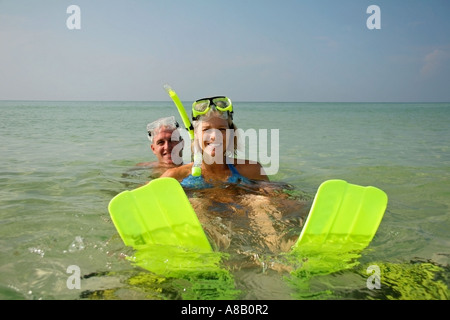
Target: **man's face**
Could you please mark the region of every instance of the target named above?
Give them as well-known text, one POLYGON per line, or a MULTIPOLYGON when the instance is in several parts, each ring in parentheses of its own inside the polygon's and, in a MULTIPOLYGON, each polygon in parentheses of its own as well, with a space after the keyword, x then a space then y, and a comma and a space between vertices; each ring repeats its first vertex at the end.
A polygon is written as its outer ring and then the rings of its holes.
POLYGON ((151 144, 151 148, 153 152, 156 156, 160 164, 164 165, 168 165, 181 164, 182 150, 182 146, 180 145, 178 157, 179 155, 180 159, 172 159, 172 149, 176 146, 181 142, 179 133, 177 130, 167 129, 163 127, 159 130, 153 138, 153 143, 151 144))

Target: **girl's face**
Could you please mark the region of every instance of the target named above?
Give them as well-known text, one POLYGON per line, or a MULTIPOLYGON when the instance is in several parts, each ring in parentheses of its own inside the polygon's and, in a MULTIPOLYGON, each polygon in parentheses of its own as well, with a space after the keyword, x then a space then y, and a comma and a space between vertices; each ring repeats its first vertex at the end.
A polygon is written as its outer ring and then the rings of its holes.
POLYGON ((227 150, 228 144, 233 139, 230 139, 231 133, 232 130, 228 130, 229 128, 228 120, 217 117, 212 117, 207 120, 202 120, 197 130, 196 134, 199 138, 199 142, 204 156, 208 156, 210 158, 214 158, 216 162, 219 161, 223 161, 223 157, 226 150, 227 150))

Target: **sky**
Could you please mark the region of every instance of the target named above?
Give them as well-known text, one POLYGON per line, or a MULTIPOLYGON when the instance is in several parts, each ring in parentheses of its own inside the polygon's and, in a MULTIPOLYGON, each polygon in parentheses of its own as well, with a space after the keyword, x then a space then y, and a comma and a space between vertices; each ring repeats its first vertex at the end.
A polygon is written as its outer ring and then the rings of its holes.
POLYGON ((208 0, 0 0, 0 100, 170 101, 162 86, 167 83, 175 90, 183 101, 191 101, 205 96, 226 95, 235 101, 323 102, 450 102, 450 1, 446 0, 208 0), (72 5, 78 6, 79 14, 67 9, 72 5), (367 12, 370 5, 376 5, 380 10, 367 12))

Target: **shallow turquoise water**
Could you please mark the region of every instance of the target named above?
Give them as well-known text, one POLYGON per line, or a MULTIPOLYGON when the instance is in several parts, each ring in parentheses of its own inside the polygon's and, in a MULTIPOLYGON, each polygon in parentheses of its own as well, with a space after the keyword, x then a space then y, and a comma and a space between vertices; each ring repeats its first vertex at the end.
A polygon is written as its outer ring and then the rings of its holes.
MULTIPOLYGON (((109 218, 107 206, 112 197, 124 190, 137 187, 149 180, 149 173, 145 170, 133 170, 135 163, 155 160, 150 150, 145 129, 147 123, 162 116, 173 115, 179 117, 172 102, 34 102, 0 101, 2 120, 0 124, 0 212, 1 216, 0 295, 1 299, 71 299, 90 298, 89 292, 110 291, 124 299, 148 298, 148 294, 128 281, 136 270, 123 256, 132 253, 123 244, 109 218), (69 275, 66 271, 69 265, 79 265, 83 277, 80 289, 68 289, 66 282, 69 275)), ((397 284, 405 290, 413 283, 417 284, 417 296, 425 298, 441 299, 449 296, 438 292, 440 283, 448 286, 450 179, 449 125, 450 104, 315 103, 235 102, 235 123, 241 130, 256 129, 279 130, 279 144, 269 163, 260 162, 266 166, 273 165, 278 156, 278 172, 270 177, 272 181, 287 183, 306 199, 312 199, 320 183, 329 179, 342 179, 355 184, 375 186, 385 191, 389 198, 388 208, 377 234, 370 247, 358 260, 361 267, 374 262, 393 265, 411 275, 409 281, 390 283, 390 290, 371 291, 366 288, 366 276, 358 267, 312 278, 306 287, 297 283, 293 288, 276 272, 259 267, 243 268, 231 272, 241 293, 235 299, 297 299, 301 298, 386 299, 397 284), (409 266, 428 267, 439 266, 433 272, 434 278, 422 288, 417 279, 427 280, 425 271, 409 266)), ((170 281, 165 284, 165 290, 173 293, 162 298, 181 298, 174 292, 177 285, 170 281)), ((259 155, 242 152, 253 159, 259 155)))

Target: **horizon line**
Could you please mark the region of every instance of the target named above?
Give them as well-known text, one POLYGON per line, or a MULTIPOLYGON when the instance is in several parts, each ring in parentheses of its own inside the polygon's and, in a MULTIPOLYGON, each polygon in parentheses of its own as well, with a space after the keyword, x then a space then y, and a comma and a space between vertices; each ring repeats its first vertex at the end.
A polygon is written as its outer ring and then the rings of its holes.
MULTIPOLYGON (((232 100, 236 102, 249 103, 390 103, 394 104, 399 103, 450 103, 450 101, 304 101, 270 100, 263 101, 261 100, 232 100)), ((145 102, 174 102, 171 100, 73 100, 51 99, 0 99, 0 102, 145 102)), ((188 102, 192 100, 180 100, 184 102, 188 102)))

